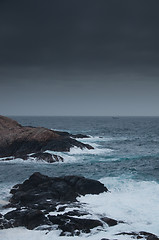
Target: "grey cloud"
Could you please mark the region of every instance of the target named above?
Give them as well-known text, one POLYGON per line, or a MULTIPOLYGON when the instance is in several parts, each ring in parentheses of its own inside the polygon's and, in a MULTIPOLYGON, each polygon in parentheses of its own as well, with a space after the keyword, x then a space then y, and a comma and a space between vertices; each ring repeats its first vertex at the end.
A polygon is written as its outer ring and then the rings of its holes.
POLYGON ((29 0, 25 1, 17 0, 13 1, 9 0, 0 0, 0 110, 4 113, 16 114, 69 115, 105 115, 117 114, 126 115, 136 114, 147 115, 155 115, 159 114, 156 102, 159 102, 159 97, 157 93, 159 89, 159 72, 158 68, 159 64, 159 13, 158 15, 159 4, 159 0, 130 0, 132 1, 124 0, 59 0, 29 0), (145 105, 150 106, 146 109, 145 105))

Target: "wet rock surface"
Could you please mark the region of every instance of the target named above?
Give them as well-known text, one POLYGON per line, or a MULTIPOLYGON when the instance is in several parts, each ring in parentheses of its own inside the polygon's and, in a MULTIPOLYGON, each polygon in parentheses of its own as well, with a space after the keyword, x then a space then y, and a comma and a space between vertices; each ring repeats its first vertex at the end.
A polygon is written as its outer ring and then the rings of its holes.
POLYGON ((36 172, 28 179, 21 184, 18 184, 11 189, 11 192, 13 195, 10 200, 10 206, 15 207, 22 207, 39 204, 43 202, 47 203, 51 203, 59 202, 76 201, 76 199, 79 195, 94 194, 98 194, 103 192, 107 192, 108 190, 103 184, 98 181, 90 179, 85 178, 80 176, 72 176, 54 177, 50 177, 43 175, 38 172, 36 172))
POLYGON ((137 233, 135 232, 122 232, 118 234, 115 235, 127 235, 131 236, 132 239, 139 239, 154 240, 159 240, 159 237, 158 237, 155 235, 151 233, 143 231, 141 231, 137 233))
MULTIPOLYGON (((55 131, 45 128, 41 127, 37 127, 23 126, 17 122, 7 117, 0 116, 0 157, 7 157, 12 156, 21 158, 27 160, 28 158, 28 154, 35 153, 43 153, 48 150, 59 152, 66 152, 70 151, 70 148, 74 147, 93 149, 93 147, 89 145, 76 140, 75 138, 79 138, 88 137, 88 136, 80 134, 74 135, 64 132, 55 131)), ((57 156, 57 155, 47 158, 43 154, 43 159, 48 162, 52 162, 62 160, 62 158, 57 156)), ((13 159, 6 159, 11 161, 13 159)))
MULTIPOLYGON (((10 191, 12 195, 9 201, 9 205, 4 206, 6 212, 4 215, 0 214, 0 229, 4 229, 22 226, 30 230, 34 229, 37 230, 44 230, 51 231, 56 229, 60 230, 60 236, 73 236, 80 235, 81 233, 89 233, 94 227, 98 231, 104 231, 108 227, 113 227, 119 224, 127 224, 126 222, 120 221, 101 215, 95 215, 85 208, 85 204, 80 203, 77 198, 79 195, 94 194, 99 194, 104 192, 108 192, 108 190, 103 184, 98 181, 78 176, 49 177, 36 172, 21 184, 17 184, 10 191)), ((114 239, 121 235, 126 235, 131 238, 134 239, 159 240, 157 236, 148 232, 141 231, 139 232, 122 232, 114 235, 114 239)), ((105 240, 108 238, 104 238, 100 240, 105 240)))
POLYGON ((52 227, 56 227, 61 230, 61 235, 68 235, 68 234, 72 236, 80 234, 81 231, 87 233, 92 229, 96 227, 102 227, 105 223, 104 219, 97 219, 91 218, 91 214, 86 211, 81 209, 81 204, 77 201, 77 197, 81 195, 92 194, 98 194, 109 191, 103 184, 98 181, 78 176, 49 177, 48 177, 37 172, 32 174, 29 179, 25 180, 22 184, 18 184, 14 186, 11 190, 12 197, 10 199, 10 203, 4 208, 14 208, 14 210, 10 211, 3 216, 0 216, 0 229, 6 228, 22 226, 26 227, 28 229, 35 229, 41 226, 45 226, 49 231, 52 227))
POLYGON ((65 160, 60 156, 55 154, 51 154, 46 152, 44 153, 39 152, 37 153, 31 154, 30 157, 33 158, 38 161, 39 160, 45 161, 49 163, 59 162, 63 162, 65 160))

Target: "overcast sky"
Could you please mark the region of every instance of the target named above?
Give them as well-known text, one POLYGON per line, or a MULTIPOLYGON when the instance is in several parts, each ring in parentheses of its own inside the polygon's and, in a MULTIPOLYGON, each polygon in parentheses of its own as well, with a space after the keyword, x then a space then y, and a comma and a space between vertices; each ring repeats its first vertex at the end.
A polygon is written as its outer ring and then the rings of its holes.
POLYGON ((22 0, 0 0, 0 114, 5 115, 74 115, 115 116, 113 115, 140 116, 159 116, 159 4, 159 0, 22 0))

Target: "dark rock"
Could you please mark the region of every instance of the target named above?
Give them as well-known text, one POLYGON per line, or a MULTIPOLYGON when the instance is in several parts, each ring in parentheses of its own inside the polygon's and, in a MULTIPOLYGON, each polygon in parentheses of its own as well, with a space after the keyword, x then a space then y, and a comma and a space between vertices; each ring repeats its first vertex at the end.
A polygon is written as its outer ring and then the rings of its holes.
POLYGON ((118 221, 117 220, 106 217, 100 219, 109 225, 107 226, 111 226, 109 227, 114 226, 118 224, 118 221))
MULTIPOLYGON (((63 152, 64 151, 70 151, 70 147, 71 148, 75 146, 78 147, 82 149, 84 148, 93 149, 91 146, 80 142, 70 137, 70 135, 64 133, 64 134, 46 128, 40 127, 32 127, 22 126, 15 121, 9 118, 2 116, 0 116, 0 157, 5 157, 12 156, 19 157, 23 159, 26 155, 35 152, 33 153, 43 152, 47 150, 63 152)), ((55 155, 54 159, 56 159, 57 160, 55 155)))
POLYGON ((0 229, 5 229, 13 227, 12 226, 10 222, 6 219, 4 218, 2 214, 0 214, 0 229))
POLYGON ((4 215, 5 219, 10 220, 11 220, 13 228, 14 227, 24 226, 28 229, 33 229, 41 225, 49 224, 49 222, 45 216, 42 211, 38 210, 30 209, 22 209, 18 210, 14 210, 4 215))
POLYGON ((39 204, 40 202, 47 203, 50 198, 52 203, 59 201, 60 202, 64 201, 65 202, 72 201, 76 201, 76 197, 80 195, 91 194, 97 194, 108 191, 108 189, 101 183, 95 180, 89 179, 83 178, 85 177, 73 176, 57 177, 53 178, 43 175, 37 172, 32 175, 31 175, 29 179, 23 182, 23 184, 16 185, 12 188, 11 192, 13 195, 10 200, 10 202, 13 206, 17 206, 17 204, 21 206, 30 206, 30 204, 39 204))
POLYGON ((72 217, 67 216, 63 215, 60 215, 56 216, 49 216, 49 220, 54 224, 57 224, 62 231, 63 232, 62 235, 66 235, 63 233, 67 233, 68 232, 72 234, 70 235, 74 235, 74 233, 78 230, 87 233, 89 233, 91 229, 92 229, 99 226, 103 226, 102 222, 98 220, 90 219, 84 219, 72 217))
POLYGON ((46 225, 45 229, 53 229, 49 226, 57 225, 58 229, 61 229, 62 231, 61 235, 67 235, 68 233, 72 236, 80 234, 81 231, 87 233, 94 227, 103 226, 103 220, 80 218, 79 217, 86 215, 90 215, 88 212, 80 210, 80 203, 76 200, 77 196, 81 195, 90 194, 98 194, 107 191, 107 188, 101 183, 97 181, 78 176, 50 177, 43 175, 38 172, 32 174, 29 179, 25 180, 22 184, 18 184, 13 187, 11 191, 12 195, 8 207, 14 207, 17 209, 7 213, 3 216, 0 215, 0 228, 4 228, 13 227, 23 226, 29 229, 32 229, 46 225), (56 216, 51 216, 49 212, 60 211, 64 211, 66 207, 73 208, 79 208, 79 210, 74 210, 67 212, 59 214, 56 216))
POLYGON ((100 240, 109 240, 111 239, 103 238, 100 240))
POLYGON ((40 152, 30 155, 32 157, 36 159, 37 160, 41 160, 45 161, 49 163, 52 163, 62 161, 63 163, 63 158, 60 156, 53 154, 53 155, 49 153, 45 153, 40 152))
POLYGON ((140 231, 139 233, 133 232, 124 232, 116 234, 117 235, 129 235, 133 237, 133 238, 140 239, 145 238, 143 239, 150 240, 159 240, 159 236, 158 238, 157 236, 153 234, 148 232, 140 231))
POLYGON ((154 234, 142 231, 138 233, 140 234, 139 235, 146 237, 147 240, 159 240, 159 237, 158 237, 155 235, 154 234))
POLYGON ((76 210, 72 210, 74 211, 69 211, 69 212, 62 214, 65 216, 74 216, 79 217, 90 214, 88 212, 84 212, 76 210))
POLYGON ((76 138, 91 138, 87 135, 81 134, 70 134, 71 137, 76 138))
POLYGON ((71 134, 68 132, 64 132, 56 131, 54 132, 61 136, 64 136, 67 137, 65 136, 69 137, 67 136, 74 138, 91 138, 87 135, 81 134, 71 134))
POLYGON ((98 194, 103 192, 107 192, 108 190, 105 186, 98 181, 90 179, 87 179, 83 177, 75 176, 67 176, 63 178, 75 189, 75 191, 82 195, 89 194, 98 194))

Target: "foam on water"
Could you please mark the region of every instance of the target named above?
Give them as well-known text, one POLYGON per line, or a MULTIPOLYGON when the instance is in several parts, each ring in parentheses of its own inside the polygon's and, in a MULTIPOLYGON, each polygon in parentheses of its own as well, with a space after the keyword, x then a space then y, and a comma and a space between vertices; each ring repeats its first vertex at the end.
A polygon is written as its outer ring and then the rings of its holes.
POLYGON ((123 136, 124 137, 120 136, 122 137, 110 137, 96 136, 89 136, 89 138, 85 138, 79 139, 80 141, 85 143, 85 142, 89 143, 100 142, 104 142, 119 141, 123 141, 127 140, 127 138, 123 136))
MULTIPOLYGON (((35 240, 50 240, 54 239, 59 240, 75 239, 84 240, 100 240, 103 238, 125 240, 130 240, 131 236, 124 235, 116 236, 115 233, 126 232, 134 232, 145 231, 150 232, 159 236, 159 206, 158 202, 159 190, 159 184, 154 181, 137 181, 129 178, 134 178, 136 175, 127 170, 124 176, 123 175, 123 168, 128 170, 139 166, 138 175, 140 179, 149 179, 147 176, 151 166, 153 174, 153 179, 158 179, 158 169, 158 158, 154 159, 152 157, 154 153, 156 157, 158 153, 158 124, 159 120, 141 119, 120 119, 120 123, 111 119, 94 119, 90 118, 87 125, 87 121, 78 121, 74 124, 75 119, 70 122, 70 129, 65 127, 64 120, 61 125, 64 130, 74 134, 77 125, 79 128, 79 132, 85 130, 85 134, 91 134, 90 138, 78 139, 81 142, 90 144, 95 148, 94 150, 80 149, 75 147, 69 152, 54 152, 50 151, 50 153, 59 155, 64 158, 64 163, 69 163, 63 167, 62 163, 53 163, 59 164, 60 174, 65 174, 70 167, 72 173, 76 166, 75 164, 79 162, 83 167, 76 170, 81 174, 87 174, 89 176, 92 170, 96 179, 99 171, 99 176, 104 176, 100 181, 104 183, 111 192, 98 195, 88 195, 77 198, 81 203, 81 209, 87 211, 93 215, 93 218, 98 219, 102 216, 105 216, 126 222, 113 227, 109 227, 105 224, 104 229, 93 229, 91 233, 73 237, 59 237, 60 231, 56 230, 48 232, 44 231, 28 230, 24 228, 20 228, 0 230, 0 240, 26 240, 30 239, 35 240), (144 163, 143 158, 139 160, 141 153, 146 158, 147 154, 151 156, 150 163, 148 161, 148 170, 144 163), (91 168, 86 168, 85 162, 91 162, 91 168), (114 176, 122 176, 117 178, 109 177, 105 178, 105 176, 112 176, 117 169, 114 176), (113 165, 105 163, 100 162, 112 161, 113 165), (139 159, 138 163, 139 165, 135 165, 135 158, 139 159), (112 173, 108 175, 107 171, 108 167, 112 173), (134 159, 125 163, 124 160, 134 159), (95 165, 92 161, 96 160, 95 165), (93 125, 89 124, 93 121, 93 125), (143 174, 147 175, 143 178, 143 174), (152 141, 147 141, 148 138, 152 141)), ((5 162, 7 169, 10 168, 11 161, 16 168, 27 165, 27 169, 45 169, 46 173, 57 171, 56 167, 51 169, 50 165, 43 161, 36 161, 32 159, 25 161, 19 159, 5 162)), ((1 206, 8 201, 9 194, 9 189, 18 182, 6 183, 3 177, 0 186, 0 202, 1 206)), ((57 125, 53 124, 58 131, 59 125, 59 119, 57 119, 57 125)), ((72 210, 66 207, 65 212, 72 210)), ((1 159, 3 164, 4 159, 1 159)), ((16 180, 16 174, 14 180, 16 180)), ((57 214, 55 212, 51 214, 57 214)))
POLYGON ((89 155, 104 155, 108 153, 113 152, 113 150, 108 148, 103 148, 89 149, 91 150, 87 149, 81 149, 77 147, 73 147, 72 149, 71 147, 69 154, 72 155, 77 155, 75 154, 80 155, 84 155, 82 154, 86 155, 84 154, 89 155))
MULTIPOLYGON (((90 138, 86 138, 80 139, 81 142, 89 144, 90 142, 91 144, 91 146, 95 148, 93 149, 85 149, 87 148, 81 149, 77 147, 72 147, 70 150, 70 152, 58 152, 47 150, 45 152, 52 154, 60 155, 64 159, 64 163, 73 163, 78 161, 80 156, 80 160, 82 160, 87 156, 100 156, 105 157, 110 155, 114 150, 109 148, 101 148, 100 144, 97 142, 106 141, 106 139, 111 142, 112 138, 102 138, 98 136, 94 137, 89 136, 91 137, 90 138)), ((36 160, 35 158, 31 157, 28 158, 27 161, 24 161, 24 160, 20 158, 16 158, 12 159, 14 157, 9 157, 8 160, 5 160, 7 158, 0 158, 0 163, 3 163, 5 161, 6 165, 8 163, 10 164, 11 160, 14 163, 23 163, 32 164, 34 163, 39 164, 44 163, 48 164, 46 161, 42 160, 36 160)), ((103 159, 100 160, 103 161, 103 159)))
POLYGON ((13 185, 13 183, 8 184, 10 183, 4 185, 3 183, 0 183, 0 213, 6 213, 8 210, 5 211, 5 209, 3 209, 3 206, 8 204, 10 202, 8 201, 10 196, 11 196, 10 194, 10 190, 13 185))
MULTIPOLYGON (((87 239, 96 240, 104 238, 113 239, 119 239, 130 240, 132 236, 125 235, 117 236, 116 234, 123 232, 137 232, 144 231, 149 232, 155 234, 159 236, 159 230, 158 226, 159 218, 159 206, 158 202, 159 190, 159 184, 153 181, 136 181, 129 179, 107 177, 100 180, 102 182, 107 186, 110 192, 104 193, 97 195, 89 195, 78 197, 78 199, 81 204, 81 209, 88 212, 92 214, 91 218, 98 219, 104 216, 116 219, 125 223, 120 223, 113 227, 108 227, 105 223, 104 229, 98 228, 93 229, 90 234, 81 234, 80 236, 76 236, 72 238, 74 239, 84 240, 87 239)), ((14 228, 16 229, 1 230, 0 233, 1 239, 6 240, 18 240, 22 239, 25 240, 30 238, 33 240, 39 239, 44 240, 59 239, 64 240, 68 239, 69 240, 73 237, 66 236, 64 237, 60 236, 59 238, 60 231, 56 230, 49 231, 35 231, 37 230, 30 231, 24 228, 14 228)), ((66 208, 65 213, 72 209, 66 208)), ((51 214, 56 215, 55 212, 51 214)))
MULTIPOLYGON (((20 164, 25 164, 23 165, 28 164, 28 165, 31 164, 29 165, 33 164, 37 164, 35 165, 40 164, 51 164, 47 162, 41 159, 41 160, 38 159, 37 161, 36 158, 30 157, 29 156, 27 160, 23 160, 22 158, 15 158, 11 160, 5 160, 5 164, 11 164, 9 163, 20 164)), ((4 163, 4 161, 0 161, 0 163, 4 163)), ((52 154, 54 154, 53 151, 52 154)), ((56 163, 57 162, 53 163, 56 164, 56 163)))
POLYGON ((78 240, 87 240, 85 239, 93 240, 97 240, 102 238, 106 235, 104 234, 106 233, 100 232, 97 234, 82 234, 79 236, 69 237, 71 236, 60 236, 59 238, 60 231, 56 230, 48 232, 49 231, 44 231, 28 230, 24 228, 16 228, 12 229, 2 230, 1 229, 0 234, 1 239, 6 240, 26 240, 30 239, 35 240, 54 240, 52 239, 61 240, 73 240, 71 239, 78 240))
POLYGON ((94 148, 95 149, 81 149, 77 147, 72 147, 70 150, 70 152, 56 152, 48 150, 44 152, 46 152, 52 154, 56 154, 62 156, 64 160, 64 163, 71 163, 78 162, 80 158, 80 161, 84 160, 86 156, 91 157, 101 156, 102 157, 110 156, 110 154, 115 150, 108 148, 100 148, 95 145, 91 144, 94 148))
POLYGON ((159 206, 158 202, 159 190, 159 184, 155 182, 139 182, 131 180, 123 180, 119 178, 104 178, 100 180, 110 189, 111 193, 103 193, 99 195, 88 195, 79 198, 81 203, 87 203, 88 210, 97 215, 104 215, 115 219, 120 220, 125 222, 125 224, 120 224, 112 228, 108 228, 108 232, 113 234, 119 232, 134 232, 145 231, 153 233, 159 235, 159 230, 158 226, 159 218, 159 206))

